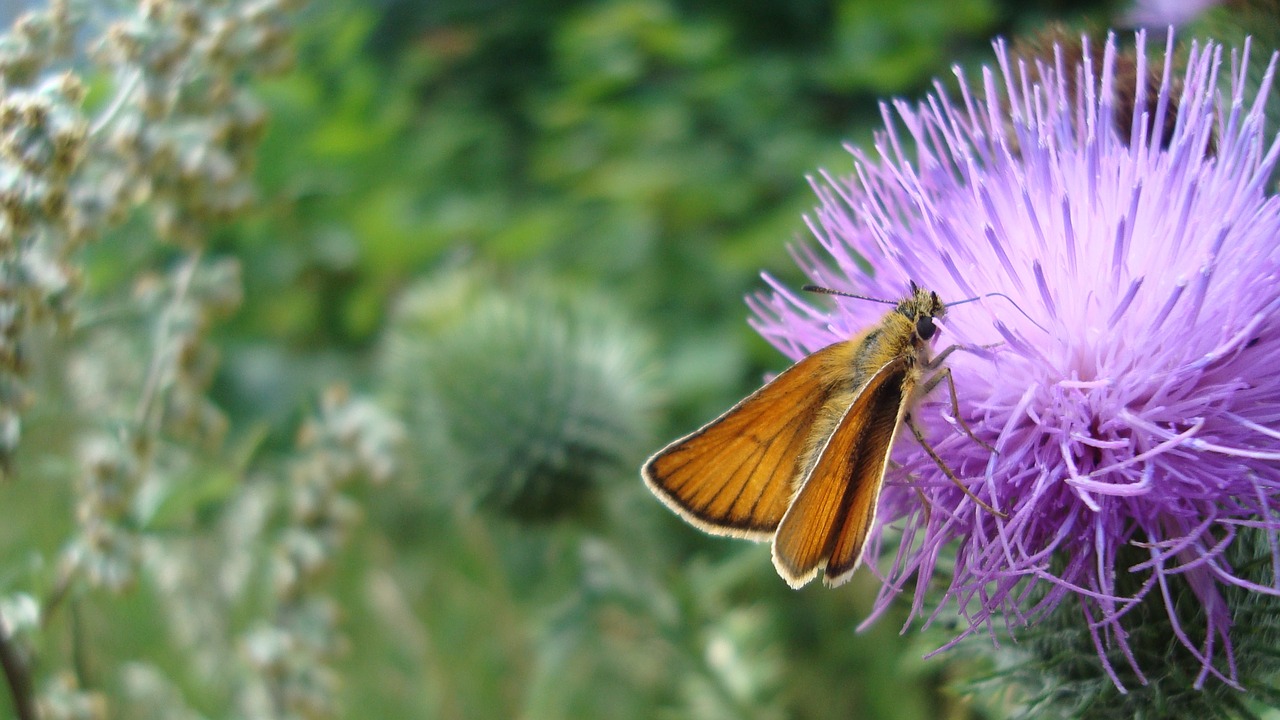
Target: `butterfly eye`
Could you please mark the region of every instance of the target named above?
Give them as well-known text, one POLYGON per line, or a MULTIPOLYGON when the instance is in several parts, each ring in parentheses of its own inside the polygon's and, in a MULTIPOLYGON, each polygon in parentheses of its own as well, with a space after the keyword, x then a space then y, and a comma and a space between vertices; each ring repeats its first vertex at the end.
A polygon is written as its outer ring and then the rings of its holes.
POLYGON ((921 339, 926 341, 931 339, 937 331, 937 326, 934 324, 932 315, 922 314, 916 319, 916 332, 921 339))

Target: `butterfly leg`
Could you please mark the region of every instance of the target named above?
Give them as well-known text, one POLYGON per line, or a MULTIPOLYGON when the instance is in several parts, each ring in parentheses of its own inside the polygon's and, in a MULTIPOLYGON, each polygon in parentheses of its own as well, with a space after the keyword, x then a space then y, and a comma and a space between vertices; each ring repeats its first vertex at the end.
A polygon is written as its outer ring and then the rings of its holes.
POLYGON ((924 526, 927 527, 931 524, 932 510, 932 505, 927 497, 919 487, 913 487, 913 489, 922 502, 924 517, 924 526))
MULTIPOLYGON (((963 418, 958 400, 957 392, 950 368, 944 368, 932 376, 924 385, 922 395, 926 395, 934 389, 944 380, 947 382, 954 416, 956 420, 965 433, 976 443, 989 452, 995 454, 999 454, 993 447, 975 435, 963 418)), ((942 354, 934 361, 942 359, 942 354)), ((949 350, 960 346, 951 346, 949 350)))
MULTIPOLYGON (((924 513, 924 521, 926 526, 930 523, 932 508, 931 503, 918 485, 919 480, 915 475, 909 474, 907 479, 910 483, 910 486, 921 500, 924 513)), ((904 466, 890 459, 888 463, 893 470, 900 470, 904 466)))
POLYGON ((924 365, 927 370, 931 371, 940 367, 947 357, 954 352, 958 350, 963 350, 980 356, 986 353, 979 351, 987 351, 1000 346, 1003 342, 998 342, 977 346, 972 346, 956 344, 952 344, 946 348, 924 365))
POLYGON ((968 497, 985 510, 1003 519, 1007 519, 1008 515, 994 508, 976 496, 954 473, 930 445, 921 429, 909 413, 904 419, 905 424, 910 428, 917 441, 949 479, 961 489, 968 497))

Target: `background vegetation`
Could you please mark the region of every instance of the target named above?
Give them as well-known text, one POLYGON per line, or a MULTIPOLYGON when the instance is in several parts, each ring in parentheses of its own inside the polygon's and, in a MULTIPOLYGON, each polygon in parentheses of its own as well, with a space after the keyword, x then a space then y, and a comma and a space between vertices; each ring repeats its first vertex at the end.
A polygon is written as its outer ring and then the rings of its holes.
MULTIPOLYGON (((921 656, 949 637, 947 624, 900 633, 903 613, 856 634, 876 588, 868 572, 843 589, 790 591, 773 573, 766 547, 705 537, 677 519, 645 491, 636 471, 647 454, 729 406, 785 361, 747 328, 742 297, 759 287, 761 270, 799 283, 787 244, 805 242, 802 216, 813 204, 805 174, 850 168, 842 143, 867 143, 886 97, 918 98, 955 63, 987 63, 994 35, 1016 36, 1055 21, 1107 24, 1124 9, 1115 3, 822 0, 693 3, 676 0, 372 3, 339 0, 290 11, 286 28, 295 59, 289 69, 256 67, 253 53, 234 74, 270 118, 252 142, 254 201, 202 222, 193 237, 169 237, 148 194, 100 239, 70 255, 84 277, 71 330, 34 339, 29 408, 0 502, 10 510, 0 532, 0 614, 21 649, 46 717, 833 718, 1003 718, 1012 699, 988 686, 971 693, 962 681, 988 671, 990 660, 959 650, 926 662, 921 656), (148 345, 176 323, 193 329, 190 390, 208 401, 185 415, 166 412, 156 441, 184 449, 181 462, 149 455, 146 473, 99 446, 147 438, 101 398, 114 388, 124 406, 148 408, 148 345), (115 583, 67 556, 107 505, 119 534, 135 543, 115 583), (137 478, 121 496, 88 507, 80 467, 137 478), (202 417, 183 435, 165 423, 202 417)), ((104 113, 116 78, 89 76, 87 107, 104 113)))

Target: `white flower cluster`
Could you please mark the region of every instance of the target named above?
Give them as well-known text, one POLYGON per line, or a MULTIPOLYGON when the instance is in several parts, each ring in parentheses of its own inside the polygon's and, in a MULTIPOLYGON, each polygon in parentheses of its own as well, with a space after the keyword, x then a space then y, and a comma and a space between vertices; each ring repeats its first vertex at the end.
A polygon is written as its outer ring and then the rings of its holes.
MULTIPOLYGON (((136 3, 101 3, 94 0, 51 0, 47 8, 27 11, 0 40, 0 478, 15 475, 25 412, 35 404, 67 419, 67 452, 78 460, 74 526, 42 615, 56 612, 64 599, 84 588, 129 589, 149 554, 142 531, 201 451, 219 445, 227 422, 205 395, 217 363, 207 335, 215 320, 238 306, 242 297, 238 263, 205 256, 204 243, 211 227, 243 213, 253 202, 252 161, 264 128, 265 113, 246 85, 253 78, 278 72, 290 65, 289 28, 297 0, 141 0, 136 3), (120 264, 135 274, 131 290, 117 285, 86 292, 86 249, 109 240, 119 257, 156 258, 160 247, 169 261, 157 271, 144 262, 120 264)), ((107 712, 102 699, 80 689, 73 674, 40 684, 42 717, 95 717, 107 712)), ((6 665, 6 679, 13 694, 29 694, 34 684, 19 665, 6 665)), ((28 717, 31 697, 14 698, 21 717, 28 717)), ((7 636, 0 651, 14 650, 7 636)))
POLYGON ((333 387, 322 396, 320 412, 302 427, 296 454, 290 466, 286 497, 288 520, 275 542, 272 581, 275 614, 242 636, 242 649, 252 673, 239 699, 249 717, 326 717, 336 715, 335 699, 338 676, 330 664, 343 649, 346 641, 339 631, 340 606, 325 592, 324 582, 360 515, 357 503, 344 493, 360 480, 376 483, 388 480, 395 468, 391 461, 404 437, 404 428, 391 415, 366 399, 352 396, 344 387, 333 387))

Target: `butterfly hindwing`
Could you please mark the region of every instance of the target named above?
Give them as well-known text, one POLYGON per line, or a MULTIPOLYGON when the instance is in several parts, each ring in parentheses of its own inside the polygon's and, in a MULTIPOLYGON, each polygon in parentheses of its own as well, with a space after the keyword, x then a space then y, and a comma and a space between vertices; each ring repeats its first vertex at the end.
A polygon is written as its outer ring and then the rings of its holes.
POLYGON ((909 378, 913 377, 905 357, 898 357, 881 367, 863 386, 822 448, 779 525, 774 538, 773 557, 776 569, 791 586, 800 587, 813 578, 819 569, 826 568, 829 585, 846 579, 858 565, 866 539, 874 520, 886 465, 906 397, 910 394, 909 378))

